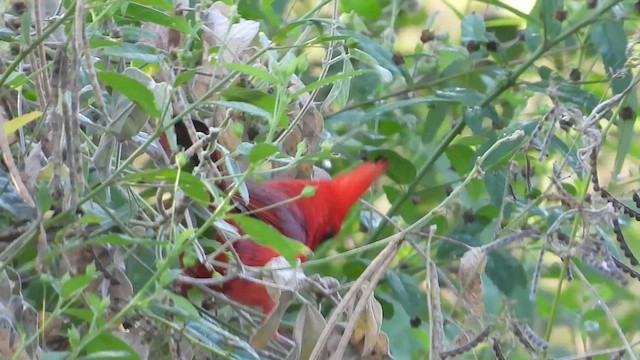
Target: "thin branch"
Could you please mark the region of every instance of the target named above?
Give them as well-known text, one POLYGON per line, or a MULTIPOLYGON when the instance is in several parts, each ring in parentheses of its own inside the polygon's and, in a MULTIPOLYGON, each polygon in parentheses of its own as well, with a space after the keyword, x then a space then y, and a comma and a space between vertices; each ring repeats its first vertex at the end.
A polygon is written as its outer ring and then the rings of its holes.
POLYGON ((589 282, 588 280, 576 265, 569 259, 570 265, 573 271, 577 276, 584 284, 596 299, 598 304, 606 314, 607 318, 618 334, 619 338, 622 340, 624 347, 628 354, 630 359, 637 360, 637 358, 624 332, 621 328, 619 324, 611 311, 604 300, 600 296, 593 286, 589 282))

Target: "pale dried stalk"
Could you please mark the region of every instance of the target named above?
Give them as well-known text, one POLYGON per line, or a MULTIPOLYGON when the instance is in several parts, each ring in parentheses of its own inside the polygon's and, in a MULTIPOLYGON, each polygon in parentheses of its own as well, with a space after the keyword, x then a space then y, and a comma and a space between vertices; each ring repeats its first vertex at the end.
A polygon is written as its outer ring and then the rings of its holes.
MULTIPOLYGON (((556 360, 574 360, 589 359, 598 356, 612 355, 616 355, 623 351, 627 352, 625 347, 616 347, 612 348, 598 350, 594 350, 586 352, 580 355, 573 355, 564 357, 556 358, 556 360)), ((634 346, 638 344, 637 341, 634 346)))
POLYGON ((429 235, 426 254, 427 258, 427 264, 426 268, 427 274, 427 280, 429 285, 429 289, 427 297, 427 303, 429 311, 429 319, 430 325, 429 330, 430 346, 429 359, 437 359, 444 350, 444 338, 443 319, 440 298, 441 293, 438 280, 438 271, 437 267, 430 257, 431 249, 431 244, 432 238, 436 230, 436 226, 432 226, 429 231, 429 235))
MULTIPOLYGON (((95 67, 93 63, 93 57, 90 50, 89 42, 86 30, 86 26, 82 26, 80 35, 82 44, 81 46, 85 59, 87 73, 90 80, 97 107, 105 117, 108 123, 112 122, 106 108, 104 99, 102 95, 102 90, 97 78, 97 75, 95 67)), ((76 10, 84 13, 84 6, 76 10)))
MULTIPOLYGON (((48 71, 46 66, 47 64, 44 42, 39 43, 37 49, 38 55, 36 61, 38 61, 37 68, 34 68, 34 73, 38 73, 37 77, 40 83, 42 95, 46 96, 42 100, 41 105, 48 98, 51 91, 49 81, 48 71)), ((36 34, 38 38, 42 36, 42 17, 40 9, 40 0, 34 0, 34 19, 36 34)))
POLYGON ((362 294, 361 299, 351 316, 337 350, 331 358, 339 359, 345 351, 348 340, 359 317, 365 306, 368 299, 380 278, 396 254, 404 237, 395 236, 394 241, 390 242, 380 254, 376 257, 353 285, 327 321, 325 328, 319 338, 309 359, 312 360, 319 360, 328 340, 340 317, 353 302, 358 294, 362 294), (366 288, 362 288, 365 281, 371 282, 366 288))

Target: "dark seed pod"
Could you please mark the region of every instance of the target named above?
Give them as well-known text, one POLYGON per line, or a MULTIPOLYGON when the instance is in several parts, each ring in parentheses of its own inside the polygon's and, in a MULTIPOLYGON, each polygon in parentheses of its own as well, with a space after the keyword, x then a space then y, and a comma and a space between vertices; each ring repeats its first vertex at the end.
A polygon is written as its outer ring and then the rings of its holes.
POLYGON ((500 45, 500 43, 492 40, 487 42, 486 47, 489 52, 496 52, 498 49, 500 45))
POLYGON ((466 49, 467 49, 469 53, 473 53, 478 51, 479 49, 480 51, 480 46, 477 42, 473 41, 469 41, 466 45, 466 49))
POLYGON ((495 338, 491 340, 493 340, 492 349, 495 355, 497 360, 505 360, 504 354, 502 353, 499 341, 495 338))
POLYGON ((619 222, 616 218, 613 221, 613 229, 620 247, 624 254, 629 260, 631 265, 638 265, 640 264, 635 256, 632 252, 627 243, 621 230, 619 222))
POLYGON ((622 120, 630 120, 634 118, 635 116, 631 107, 629 106, 625 106, 625 107, 621 109, 619 115, 622 120))
POLYGON ((614 257, 612 257, 612 259, 617 268, 632 278, 637 280, 640 281, 640 275, 637 271, 623 263, 618 259, 614 257))
POLYGON ((392 57, 392 62, 396 65, 401 65, 405 64, 405 62, 404 58, 401 54, 397 53, 394 53, 392 57))
POLYGON ((427 29, 424 29, 421 34, 420 41, 423 43, 427 43, 433 41, 435 38, 435 32, 431 30, 427 29))
POLYGON ((555 17, 557 21, 563 22, 567 17, 567 11, 565 10, 557 10, 555 13, 555 17))
POLYGON ((576 82, 581 80, 581 73, 579 69, 575 68, 573 68, 570 72, 569 76, 570 80, 571 80, 576 82))
POLYGON ((455 357, 463 354, 468 352, 472 350, 481 343, 485 341, 488 337, 490 335, 491 331, 490 327, 488 327, 483 330, 484 331, 467 343, 457 348, 444 352, 440 353, 441 359, 446 359, 450 357, 455 357))
POLYGON ((21 15, 28 11, 28 6, 26 2, 18 0, 19 1, 13 1, 11 4, 11 8, 13 12, 17 15, 21 15))

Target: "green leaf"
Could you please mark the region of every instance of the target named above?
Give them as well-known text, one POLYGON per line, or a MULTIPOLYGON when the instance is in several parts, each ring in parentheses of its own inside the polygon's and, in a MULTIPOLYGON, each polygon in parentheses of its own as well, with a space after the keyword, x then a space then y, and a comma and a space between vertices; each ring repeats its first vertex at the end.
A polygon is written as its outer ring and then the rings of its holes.
POLYGON ((247 103, 235 101, 213 101, 212 104, 240 111, 245 113, 264 118, 268 120, 272 119, 272 114, 260 107, 247 103))
MULTIPOLYGON (((526 135, 513 141, 508 141, 502 143, 489 154, 482 165, 485 170, 487 170, 496 166, 500 166, 508 161, 526 140, 526 135)), ((495 143, 496 139, 491 139, 484 144, 478 151, 478 156, 481 156, 483 154, 495 143)))
POLYGON ((165 291, 164 294, 170 299, 175 310, 174 314, 182 315, 186 319, 200 319, 200 314, 197 308, 188 300, 182 296, 177 295, 170 291, 165 291))
POLYGON ((556 19, 556 11, 563 9, 563 0, 542 0, 537 2, 537 3, 532 11, 532 16, 542 18, 543 22, 543 30, 545 31, 544 38, 547 39, 552 39, 558 35, 562 29, 562 23, 556 19))
MULTIPOLYGON (((617 147, 616 156, 612 173, 613 179, 619 175, 628 153, 635 138, 635 124, 637 117, 633 115, 633 118, 627 120, 619 119, 618 123, 618 131, 619 137, 617 147)), ((630 99, 630 101, 637 101, 634 99, 630 99)))
POLYGON ((626 53, 627 49, 627 36, 624 29, 622 20, 614 20, 608 19, 599 21, 592 25, 589 33, 591 42, 594 47, 602 57, 605 69, 610 78, 612 79, 611 84, 613 92, 617 94, 623 91, 631 83, 631 74, 626 70, 623 76, 619 76, 618 72, 624 67, 627 59, 626 53))
POLYGON ((497 250, 492 252, 488 256, 487 263, 485 271, 487 275, 503 294, 509 297, 511 297, 516 288, 527 288, 527 277, 522 264, 510 254, 502 250, 497 250))
POLYGON ((488 192, 492 202, 496 208, 496 209, 500 209, 504 200, 504 194, 505 188, 507 184, 506 174, 505 170, 490 170, 485 172, 484 180, 484 184, 487 191, 488 192))
POLYGON ((380 5, 377 0, 369 0, 365 1, 359 0, 340 0, 342 11, 346 12, 355 11, 359 15, 366 18, 377 19, 382 13, 382 9, 380 5))
MULTIPOLYGON (((622 20, 614 20, 608 19, 597 22, 591 27, 590 34, 590 40, 594 47, 602 57, 606 72, 611 79, 611 87, 614 93, 618 94, 625 90, 631 82, 631 73, 627 70, 620 74, 627 61, 627 37, 624 29, 622 20)), ((636 117, 634 115, 633 119, 618 122, 620 138, 617 149, 612 176, 615 177, 619 174, 629 151, 634 134, 634 126, 636 117)), ((631 96, 627 100, 627 104, 636 114, 637 110, 637 96, 631 96)))
POLYGON ((578 86, 564 82, 560 83, 552 83, 552 81, 539 81, 534 83, 526 84, 527 89, 545 94, 549 94, 549 89, 553 87, 554 94, 558 100, 580 106, 588 112, 591 112, 600 102, 598 98, 590 92, 583 89, 578 86))
POLYGON ((237 3, 238 12, 243 18, 248 19, 263 21, 271 27, 278 27, 283 22, 282 17, 277 14, 275 10, 276 5, 274 0, 239 0, 237 3))
POLYGON ((164 169, 158 169, 143 171, 126 176, 121 180, 125 182, 146 183, 157 181, 161 181, 173 184, 179 176, 178 186, 189 196, 193 199, 207 205, 210 201, 208 188, 202 179, 190 173, 173 169, 166 168, 164 169))
MULTIPOLYGON (((341 36, 346 36, 356 41, 357 48, 370 55, 383 67, 387 69, 396 75, 403 75, 397 65, 392 60, 393 55, 388 48, 382 46, 371 38, 360 33, 352 31, 348 31, 339 29, 337 33, 341 36)), ((413 79, 405 79, 409 84, 413 79)))
POLYGON ((31 112, 27 113, 4 122, 4 131, 6 136, 10 136, 16 131, 21 128, 38 118, 42 115, 42 112, 36 111, 31 112))
POLYGON ((463 42, 474 41, 479 43, 483 43, 488 41, 486 34, 486 26, 483 17, 477 14, 473 13, 465 16, 462 20, 461 24, 462 40, 463 42))
POLYGON ((195 70, 189 70, 181 72, 176 76, 176 78, 173 85, 174 89, 179 87, 190 80, 195 76, 196 72, 195 70))
POLYGON ((157 240, 133 238, 122 234, 109 234, 107 235, 101 236, 87 241, 87 244, 108 244, 120 246, 142 245, 157 246, 166 246, 167 244, 162 242, 158 242, 157 240))
POLYGON ((207 317, 206 319, 190 321, 184 325, 189 334, 212 350, 215 356, 212 358, 240 360, 257 360, 262 359, 248 343, 238 336, 232 334, 227 330, 228 326, 223 326, 216 321, 213 317, 207 317))
POLYGON ((567 161, 568 163, 580 178, 582 175, 584 170, 579 161, 577 155, 575 146, 571 148, 566 144, 559 138, 557 136, 553 136, 550 143, 550 149, 557 149, 567 161))
POLYGON ((252 164, 256 164, 261 161, 279 152, 278 146, 272 144, 264 143, 260 143, 253 146, 249 154, 249 160, 252 164))
POLYGON ((296 265, 297 254, 307 254, 310 250, 302 243, 292 239, 288 238, 271 226, 259 220, 243 215, 233 215, 229 218, 234 221, 251 239, 258 243, 272 248, 282 255, 289 263, 292 267, 296 265))
POLYGON ((445 100, 455 101, 456 102, 466 106, 474 106, 481 102, 484 97, 482 94, 475 90, 467 88, 446 88, 435 92, 438 98, 445 100))
POLYGON ((160 63, 166 56, 162 54, 159 54, 157 49, 145 44, 133 44, 125 42, 120 43, 118 42, 113 42, 109 43, 102 43, 101 46, 98 50, 98 54, 102 55, 141 61, 152 64, 160 63))
MULTIPOLYGON (((396 214, 403 216, 402 217, 405 221, 410 222, 416 221, 421 216, 418 212, 418 208, 412 204, 408 201, 404 201, 400 206, 396 214)), ((396 187, 386 185, 382 187, 386 196, 390 203, 395 203, 400 196, 404 193, 396 187)))
POLYGON ((110 72, 99 72, 97 75, 99 79, 137 104, 150 115, 158 119, 161 115, 160 111, 155 101, 153 93, 144 85, 138 81, 118 73, 110 72))
MULTIPOLYGON (((324 24, 328 26, 327 21, 322 19, 311 18, 309 19, 300 19, 289 22, 285 26, 280 28, 276 34, 274 34, 271 40, 277 44, 281 44, 285 43, 287 39, 287 35, 293 30, 299 27, 303 26, 306 28, 313 26, 318 33, 323 33, 324 29, 324 24)), ((345 40, 349 38, 347 37, 337 36, 341 39, 331 39, 334 40, 345 40)), ((331 41, 326 37, 322 37, 325 38, 322 42, 326 42, 331 41)))
POLYGON ((68 279, 69 280, 63 280, 61 286, 60 297, 63 299, 68 299, 81 292, 93 281, 95 272, 95 267, 93 267, 93 271, 90 271, 91 267, 89 266, 86 274, 78 275, 68 279))
POLYGON ((427 301, 425 294, 420 290, 418 282, 415 278, 404 273, 392 271, 388 271, 384 274, 386 279, 393 291, 393 296, 402 306, 409 317, 413 318, 422 314, 426 313, 427 309, 426 305, 427 301))
POLYGON ((140 359, 134 350, 125 342, 119 338, 109 333, 102 333, 92 340, 85 348, 87 355, 82 358, 84 359, 99 360, 111 360, 115 359, 126 360, 138 360, 140 359))
POLYGON ((351 72, 338 74, 327 77, 319 81, 313 82, 302 89, 289 96, 293 99, 296 99, 301 95, 330 84, 344 79, 351 78, 361 75, 374 72, 373 70, 367 69, 360 70, 356 70, 351 72))
POLYGON ((246 64, 236 63, 227 63, 222 65, 222 67, 232 70, 240 72, 254 77, 265 81, 271 84, 275 84, 279 83, 279 79, 269 73, 263 69, 246 64))
POLYGON ((457 101, 438 97, 429 96, 417 98, 406 99, 384 104, 385 105, 377 106, 368 111, 356 110, 345 111, 326 117, 324 121, 330 121, 331 123, 346 122, 356 124, 364 122, 377 120, 380 115, 406 107, 421 104, 453 103, 457 101))
POLYGON ((474 133, 479 133, 482 129, 482 123, 484 115, 482 109, 475 107, 469 107, 464 110, 463 116, 463 120, 467 125, 474 133))
POLYGON ((187 34, 190 33, 189 25, 185 18, 176 16, 173 16, 151 7, 135 3, 129 3, 126 10, 126 15, 142 22, 149 22, 164 26, 187 34))
POLYGON ((367 156, 370 160, 375 160, 379 158, 383 158, 388 160, 388 170, 384 173, 399 184, 409 184, 415 179, 417 171, 415 167, 411 161, 403 157, 393 150, 381 148, 373 148, 365 147, 365 149, 367 156))
POLYGON ((444 151, 451 164, 456 171, 460 176, 464 176, 470 171, 473 166, 473 161, 475 153, 471 147, 465 145, 459 144, 452 144, 444 151))

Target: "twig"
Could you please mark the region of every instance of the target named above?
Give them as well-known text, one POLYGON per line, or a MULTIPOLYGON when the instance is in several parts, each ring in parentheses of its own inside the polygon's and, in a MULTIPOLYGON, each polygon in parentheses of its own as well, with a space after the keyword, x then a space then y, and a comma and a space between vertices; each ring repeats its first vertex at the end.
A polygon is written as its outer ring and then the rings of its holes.
POLYGON ((619 324, 604 300, 600 296, 593 286, 592 286, 584 275, 576 265, 569 259, 570 265, 573 270, 573 273, 576 274, 597 300, 597 304, 602 308, 611 324, 615 329, 623 343, 624 347, 628 353, 629 357, 633 360, 637 360, 636 356, 632 349, 632 348, 619 324))
POLYGON ((436 230, 436 226, 432 226, 429 231, 429 235, 427 242, 427 250, 424 254, 427 256, 426 271, 426 275, 429 286, 429 290, 427 296, 427 303, 429 311, 429 320, 430 324, 429 329, 430 346, 429 359, 431 360, 435 359, 443 352, 445 347, 444 342, 444 323, 443 319, 440 299, 441 293, 438 280, 438 271, 437 267, 430 257, 432 237, 436 230))
POLYGON ((363 273, 354 284, 337 307, 334 310, 320 336, 309 359, 312 360, 319 360, 328 340, 340 317, 355 299, 357 294, 361 293, 361 300, 356 307, 351 315, 349 322, 337 350, 331 358, 338 358, 344 353, 348 339, 352 330, 361 313, 364 309, 367 299, 371 294, 377 282, 395 256, 404 237, 395 236, 394 241, 389 243, 385 249, 374 259, 363 273), (363 290, 363 284, 370 278, 370 286, 363 290))
MULTIPOLYGON (((561 357, 554 360, 574 360, 589 359, 597 356, 618 354, 622 351, 626 352, 626 347, 616 347, 612 348, 599 350, 594 350, 586 352, 580 355, 574 355, 561 357)), ((633 346, 639 345, 637 341, 633 346)))

